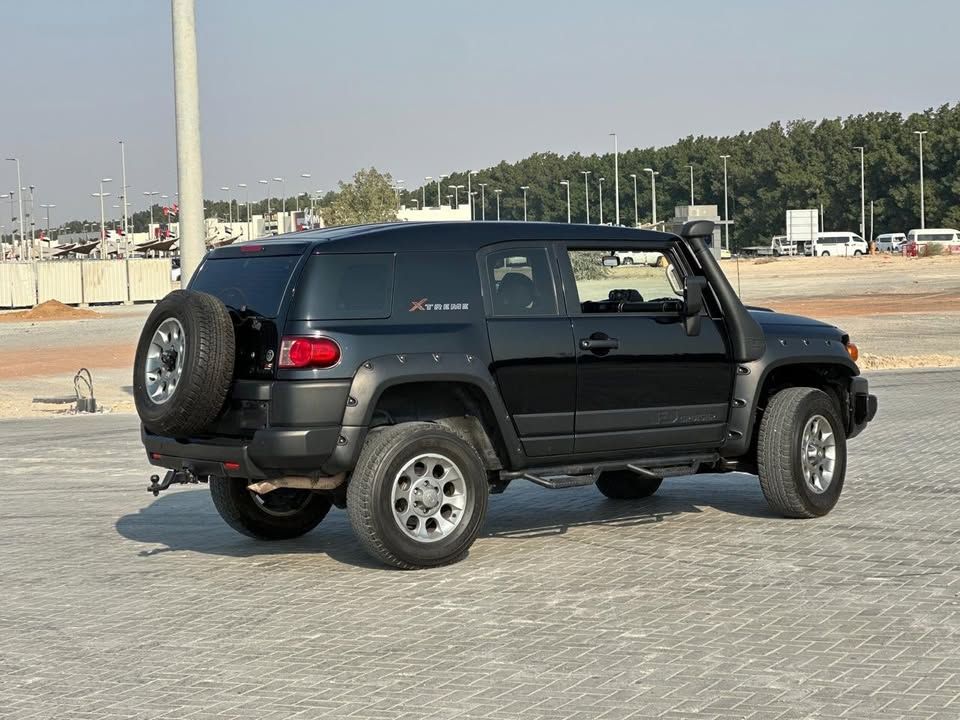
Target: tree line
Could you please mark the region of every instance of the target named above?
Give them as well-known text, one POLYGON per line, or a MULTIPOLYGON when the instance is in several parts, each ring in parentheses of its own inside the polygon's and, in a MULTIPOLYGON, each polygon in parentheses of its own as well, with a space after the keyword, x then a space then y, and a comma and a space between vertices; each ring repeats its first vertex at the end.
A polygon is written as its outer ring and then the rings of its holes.
MULTIPOLYGON (((675 206, 690 204, 689 164, 694 166, 694 196, 696 204, 715 204, 723 216, 723 155, 728 155, 728 183, 732 246, 756 245, 784 232, 786 209, 823 207, 825 230, 860 230, 860 155, 857 146, 864 146, 867 229, 869 233, 869 204, 874 201, 874 232, 904 231, 920 226, 919 143, 915 131, 928 131, 924 138, 924 178, 927 227, 960 227, 960 107, 959 103, 905 116, 890 111, 817 121, 798 120, 728 137, 690 136, 666 147, 630 149, 619 153, 621 224, 634 224, 634 192, 632 174, 636 174, 640 223, 652 223, 649 167, 659 172, 656 180, 658 220, 673 216, 675 206)), ((598 178, 603 177, 603 222, 614 220, 614 154, 589 155, 540 152, 514 163, 503 162, 472 175, 471 188, 479 190, 478 183, 486 183, 487 219, 495 217, 494 189, 501 189, 501 219, 523 220, 523 185, 527 186, 528 219, 565 222, 567 217, 566 190, 559 181, 570 182, 572 221, 585 222, 584 171, 589 171, 590 222, 599 222, 598 178)), ((437 204, 436 181, 403 192, 404 201, 421 200, 425 191, 427 205, 437 204)), ((441 201, 445 203, 449 185, 467 185, 467 171, 458 171, 441 181, 441 201)))

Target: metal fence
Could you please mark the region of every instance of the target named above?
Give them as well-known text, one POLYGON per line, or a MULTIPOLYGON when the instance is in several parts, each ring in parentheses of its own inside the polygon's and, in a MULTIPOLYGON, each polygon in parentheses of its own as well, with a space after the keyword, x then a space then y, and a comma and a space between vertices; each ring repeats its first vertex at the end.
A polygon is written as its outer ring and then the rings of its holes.
POLYGON ((0 263, 0 308, 26 308, 53 299, 72 305, 105 304, 156 301, 165 296, 172 288, 170 259, 166 258, 151 259, 93 260, 0 263))

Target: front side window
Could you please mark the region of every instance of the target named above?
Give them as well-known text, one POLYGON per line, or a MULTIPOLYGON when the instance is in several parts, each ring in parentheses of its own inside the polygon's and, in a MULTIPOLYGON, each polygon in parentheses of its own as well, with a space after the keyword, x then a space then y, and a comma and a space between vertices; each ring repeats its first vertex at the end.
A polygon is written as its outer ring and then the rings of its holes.
POLYGON ((623 312, 655 312, 679 303, 680 298, 671 281, 669 257, 660 251, 649 251, 640 253, 628 248, 614 248, 605 251, 569 249, 568 253, 582 313, 623 312), (616 266, 609 260, 611 256, 619 260, 620 264, 616 266), (632 254, 633 262, 623 262, 632 254))
POLYGON ((557 308, 552 271, 545 248, 512 248, 489 254, 486 258, 486 270, 491 291, 493 316, 501 316, 556 315, 557 308))

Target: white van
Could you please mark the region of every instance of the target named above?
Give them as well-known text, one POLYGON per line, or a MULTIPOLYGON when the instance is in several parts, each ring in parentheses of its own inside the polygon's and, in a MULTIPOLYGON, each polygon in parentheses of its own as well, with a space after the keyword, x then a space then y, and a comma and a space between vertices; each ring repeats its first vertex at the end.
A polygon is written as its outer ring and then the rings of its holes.
POLYGON ((880 252, 900 252, 902 246, 906 241, 906 234, 902 233, 886 233, 876 236, 876 249, 880 252))
POLYGON ((922 253, 924 245, 936 243, 943 246, 944 253, 960 253, 960 234, 956 229, 942 228, 928 228, 926 229, 913 229, 909 231, 903 250, 908 256, 915 256, 922 253))
POLYGON ((867 244, 860 236, 850 232, 820 232, 812 244, 805 249, 805 255, 822 256, 858 256, 866 254, 868 249, 867 244))

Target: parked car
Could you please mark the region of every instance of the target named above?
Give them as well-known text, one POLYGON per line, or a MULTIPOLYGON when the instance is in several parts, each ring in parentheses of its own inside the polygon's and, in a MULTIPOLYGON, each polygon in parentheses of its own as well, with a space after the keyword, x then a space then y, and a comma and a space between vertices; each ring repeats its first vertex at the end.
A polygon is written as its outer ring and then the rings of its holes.
POLYGON ((858 256, 866 254, 868 250, 867 243, 858 235, 848 232, 819 232, 814 242, 805 249, 804 254, 810 256, 858 256))
POLYGON ((935 243, 941 245, 945 253, 960 253, 960 234, 956 229, 943 228, 911 229, 901 249, 905 255, 914 257, 924 252, 924 246, 935 243))
POLYGON ((663 258, 662 254, 657 252, 649 252, 629 250, 615 252, 622 265, 639 265, 656 266, 663 258))
POLYGON ((222 519, 242 534, 263 540, 297 537, 317 527, 333 506, 345 508, 362 547, 381 562, 408 569, 449 564, 463 558, 483 527, 490 493, 501 493, 515 480, 555 489, 594 484, 610 500, 642 499, 656 492, 665 478, 696 473, 755 472, 768 504, 784 517, 809 518, 827 514, 839 500, 846 470, 847 443, 872 420, 878 405, 856 363, 858 351, 845 332, 827 323, 743 306, 706 243, 715 228, 711 221, 691 221, 679 235, 615 227, 538 223, 400 223, 319 230, 216 248, 207 254, 186 290, 172 292, 149 314, 137 347, 132 384, 148 461, 168 471, 150 480, 156 494, 175 483, 206 482, 222 519), (663 272, 626 274, 602 271, 638 254, 657 258, 663 272))
POLYGON ((902 247, 906 240, 906 235, 903 233, 886 233, 876 236, 876 248, 878 252, 900 252, 902 247))

